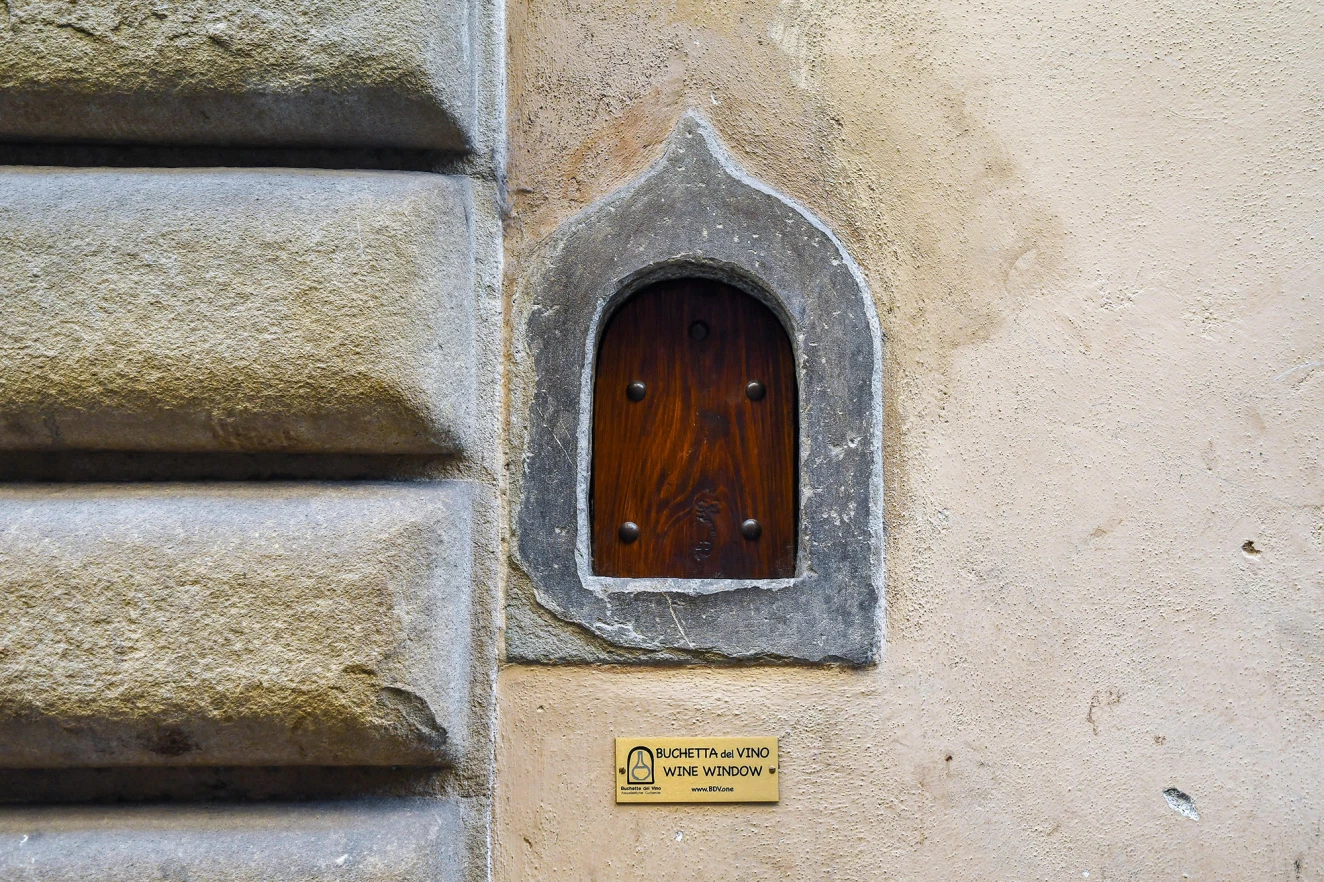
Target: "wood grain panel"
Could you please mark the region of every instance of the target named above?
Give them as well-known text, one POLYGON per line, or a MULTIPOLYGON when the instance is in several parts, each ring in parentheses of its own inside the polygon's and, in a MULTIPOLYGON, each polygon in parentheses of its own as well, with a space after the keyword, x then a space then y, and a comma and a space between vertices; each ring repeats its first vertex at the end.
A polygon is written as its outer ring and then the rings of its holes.
POLYGON ((783 327, 770 310, 754 298, 732 287, 706 280, 681 280, 652 285, 622 305, 609 321, 599 349, 594 395, 591 507, 593 566, 596 574, 616 577, 773 578, 794 576, 797 527, 797 392, 792 349, 783 327), (743 536, 739 525, 750 517, 760 522, 763 533, 754 541, 743 536), (622 522, 637 523, 640 538, 627 543, 618 536, 622 522), (751 400, 745 389, 750 381, 763 382, 767 391, 761 400, 751 400), (633 382, 645 383, 646 393, 641 401, 632 401, 626 391, 633 382), (690 328, 703 321, 709 333, 699 340, 690 328))

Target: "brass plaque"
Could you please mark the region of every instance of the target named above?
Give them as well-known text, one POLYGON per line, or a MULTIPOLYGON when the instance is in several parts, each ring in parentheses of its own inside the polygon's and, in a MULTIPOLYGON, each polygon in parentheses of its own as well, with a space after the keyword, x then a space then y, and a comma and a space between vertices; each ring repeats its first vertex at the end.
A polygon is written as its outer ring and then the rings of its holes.
POLYGON ((653 737, 619 738, 615 739, 616 803, 676 803, 777 802, 779 797, 779 775, 777 737, 653 737))

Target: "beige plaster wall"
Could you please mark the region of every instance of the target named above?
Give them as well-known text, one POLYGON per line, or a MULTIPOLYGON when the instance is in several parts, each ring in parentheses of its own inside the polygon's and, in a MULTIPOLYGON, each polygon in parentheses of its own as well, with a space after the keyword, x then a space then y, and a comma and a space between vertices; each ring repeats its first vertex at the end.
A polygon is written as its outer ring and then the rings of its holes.
POLYGON ((1324 392, 1324 98, 1324 13, 1312 3, 1086 2, 757 2, 525 0, 508 6, 512 216, 507 225, 507 276, 554 226, 647 167, 682 110, 698 107, 750 171, 810 206, 841 236, 869 277, 886 335, 887 613, 883 661, 872 670, 504 668, 499 679, 495 878, 513 880, 1324 879, 1324 479, 1319 458, 1324 392), (612 803, 611 738, 618 734, 747 734, 782 737, 783 802, 775 807, 617 807, 612 803), (1199 821, 1170 810, 1161 792, 1175 786, 1195 798, 1199 821))

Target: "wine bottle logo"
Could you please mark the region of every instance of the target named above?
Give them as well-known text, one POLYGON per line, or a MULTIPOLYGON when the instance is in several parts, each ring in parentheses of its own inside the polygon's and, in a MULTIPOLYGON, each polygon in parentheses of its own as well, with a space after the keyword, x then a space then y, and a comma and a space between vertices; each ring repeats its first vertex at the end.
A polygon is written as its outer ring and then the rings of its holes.
POLYGON ((636 746, 630 751, 627 757, 627 779, 629 784, 654 784, 654 755, 650 748, 642 746, 636 746))

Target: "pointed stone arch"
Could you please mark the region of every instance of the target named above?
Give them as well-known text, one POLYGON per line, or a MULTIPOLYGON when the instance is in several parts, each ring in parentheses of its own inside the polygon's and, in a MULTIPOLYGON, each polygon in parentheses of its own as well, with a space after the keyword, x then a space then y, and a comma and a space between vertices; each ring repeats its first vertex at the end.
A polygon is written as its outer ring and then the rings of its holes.
POLYGON ((681 119, 660 161, 637 180, 568 222, 545 244, 516 290, 517 358, 531 359, 532 372, 515 373, 513 410, 519 457, 514 524, 515 565, 531 582, 532 597, 511 591, 507 647, 510 657, 534 660, 620 660, 616 647, 647 660, 729 657, 868 664, 880 650, 883 560, 881 336, 872 300, 857 266, 828 228, 798 204, 752 178, 735 165, 704 121, 690 113, 681 119), (792 338, 799 389, 799 552, 794 577, 775 579, 614 578, 594 575, 590 561, 588 501, 594 361, 606 319, 621 302, 651 283, 683 277, 711 278, 736 287, 763 301, 781 320, 792 338), (529 626, 530 601, 552 615, 536 616, 585 629, 595 637, 568 652, 565 636, 529 626))

